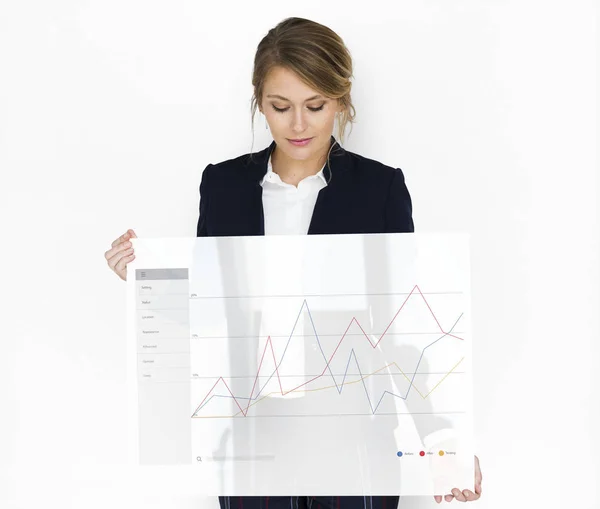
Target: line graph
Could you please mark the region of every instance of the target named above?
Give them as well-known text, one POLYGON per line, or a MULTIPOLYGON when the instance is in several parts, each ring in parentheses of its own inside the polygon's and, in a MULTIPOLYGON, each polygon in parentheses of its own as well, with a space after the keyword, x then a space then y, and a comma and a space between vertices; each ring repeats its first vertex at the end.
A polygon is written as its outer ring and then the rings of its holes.
MULTIPOLYGON (((418 285, 414 285, 398 309, 377 341, 373 342, 357 318, 353 316, 329 358, 324 353, 308 302, 304 299, 288 338, 283 352, 278 361, 271 336, 267 338, 249 396, 235 395, 227 383, 224 377, 220 376, 193 412, 192 418, 214 418, 219 416, 211 415, 202 416, 197 414, 217 398, 233 400, 238 410, 234 415, 222 415, 222 417, 247 417, 249 409, 277 392, 273 391, 260 398, 262 392, 275 375, 279 389, 278 394, 284 396, 297 391, 329 374, 334 385, 304 390, 308 392, 314 392, 334 388, 340 396, 345 386, 362 382, 371 415, 376 413, 386 395, 405 400, 414 386, 414 380, 417 374, 425 351, 446 337, 461 341, 464 339, 452 333, 463 314, 458 317, 450 329, 445 331, 418 285), (350 350, 341 382, 337 380, 331 369, 331 364, 338 351, 339 347, 347 336, 353 324, 357 326, 372 349, 376 349, 405 307, 409 299, 414 296, 420 296, 422 300, 442 335, 432 342, 423 347, 418 360, 410 378, 401 370, 397 363, 393 362, 374 372, 363 375, 360 364, 354 348, 350 350), (311 377, 302 383, 284 391, 279 370, 297 326, 300 315, 305 308, 307 310, 314 336, 325 364, 321 373, 311 377), (387 390, 382 391, 381 395, 376 402, 370 397, 364 381, 375 374, 394 365, 405 377, 410 382, 404 395, 387 390), (256 390, 257 385, 268 348, 275 367, 268 377, 263 389, 256 390), (359 374, 359 380, 346 381, 352 360, 359 374), (227 394, 216 394, 215 390, 220 383, 225 387, 227 394)), ((463 361, 462 357, 456 364, 425 396, 415 388, 416 392, 424 399, 430 395, 455 369, 463 361)))
POLYGON ((334 492, 360 496, 370 494, 431 495, 473 482, 473 464, 471 295, 468 236, 461 234, 351 234, 137 239, 135 278, 128 278, 129 325, 137 393, 130 403, 137 407, 139 462, 153 465, 194 464, 193 482, 204 495, 326 495, 334 492), (428 451, 423 461, 418 451, 428 451))

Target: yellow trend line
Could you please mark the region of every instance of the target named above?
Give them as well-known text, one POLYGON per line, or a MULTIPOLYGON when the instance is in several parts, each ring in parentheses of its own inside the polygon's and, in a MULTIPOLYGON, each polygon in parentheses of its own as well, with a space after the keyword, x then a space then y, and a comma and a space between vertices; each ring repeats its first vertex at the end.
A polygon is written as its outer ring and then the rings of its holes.
MULTIPOLYGON (((366 375, 352 382, 344 382, 344 385, 348 385, 357 383, 363 381, 368 378, 391 366, 395 366, 406 379, 411 383, 410 379, 394 361, 372 373, 366 375)), ((424 396, 413 383, 412 386, 423 399, 425 399, 460 365, 460 363, 465 359, 462 357, 449 372, 445 374, 435 386, 424 396)), ((281 394, 281 392, 274 391, 269 393, 248 406, 246 410, 274 394, 281 394)), ((314 392, 338 387, 336 385, 332 385, 313 389, 305 389, 305 392, 314 392)), ((195 418, 223 418, 228 416, 196 416, 195 418)), ((240 411, 229 417, 235 417, 244 412, 240 411)), ((286 393, 296 392, 299 388, 286 393)))
POLYGON ((464 359, 464 357, 462 357, 454 367, 435 385, 425 397, 425 398, 429 396, 454 370, 464 359))

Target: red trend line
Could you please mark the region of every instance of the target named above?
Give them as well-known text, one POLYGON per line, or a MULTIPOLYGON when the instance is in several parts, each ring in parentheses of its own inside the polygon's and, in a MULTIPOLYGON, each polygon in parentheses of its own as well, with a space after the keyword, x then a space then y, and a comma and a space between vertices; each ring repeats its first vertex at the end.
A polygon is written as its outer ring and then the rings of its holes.
POLYGON ((257 373, 251 393, 249 398, 247 407, 246 408, 246 412, 243 412, 244 416, 247 414, 258 379, 266 351, 268 345, 270 344, 276 371, 281 393, 284 394, 282 389, 281 382, 278 371, 278 367, 275 356, 274 348, 272 342, 271 337, 269 336, 265 345, 265 348, 263 352, 257 373))
POLYGON ((270 335, 268 339, 271 341, 271 349, 275 366, 276 371, 278 380, 279 382, 280 390, 283 396, 283 391, 281 383, 281 380, 278 371, 278 366, 275 355, 274 348, 270 335))
POLYGON ((424 301, 428 308, 432 316, 436 322, 441 332, 457 339, 463 340, 463 338, 458 337, 449 333, 445 332, 439 323, 429 304, 418 286, 419 285, 415 285, 415 287, 419 292, 424 301))
POLYGON ((243 413, 243 410, 239 404, 236 398, 231 391, 223 377, 219 377, 219 378, 215 383, 211 389, 207 394, 206 396, 192 415, 196 415, 195 414, 199 409, 214 389, 219 382, 220 381, 222 381, 236 403, 241 412, 243 413))
POLYGON ((402 304, 376 343, 373 344, 371 340, 360 324, 356 317, 352 317, 348 326, 326 364, 321 374, 316 376, 292 389, 284 392, 281 384, 281 380, 278 371, 278 365, 276 361, 273 343, 269 335, 263 351, 251 393, 245 411, 243 410, 238 401, 229 388, 223 377, 220 377, 210 390, 192 415, 195 415, 220 381, 224 381, 223 382, 243 415, 246 416, 251 403, 252 397, 257 383, 264 358, 268 345, 270 344, 281 394, 284 396, 320 378, 324 375, 332 360, 348 332, 353 322, 356 323, 373 349, 377 347, 400 313, 408 300, 413 294, 416 289, 421 296, 441 332, 445 335, 461 340, 464 339, 444 331, 438 320, 418 285, 415 285, 402 304))

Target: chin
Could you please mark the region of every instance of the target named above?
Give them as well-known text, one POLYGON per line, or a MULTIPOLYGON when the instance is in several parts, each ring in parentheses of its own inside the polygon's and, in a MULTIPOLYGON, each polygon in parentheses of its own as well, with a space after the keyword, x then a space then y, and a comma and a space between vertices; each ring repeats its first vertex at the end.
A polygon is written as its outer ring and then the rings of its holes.
POLYGON ((285 152, 287 156, 291 159, 300 161, 302 160, 306 160, 311 159, 311 158, 314 154, 313 150, 312 152, 295 150, 293 146, 291 150, 286 150, 285 152))

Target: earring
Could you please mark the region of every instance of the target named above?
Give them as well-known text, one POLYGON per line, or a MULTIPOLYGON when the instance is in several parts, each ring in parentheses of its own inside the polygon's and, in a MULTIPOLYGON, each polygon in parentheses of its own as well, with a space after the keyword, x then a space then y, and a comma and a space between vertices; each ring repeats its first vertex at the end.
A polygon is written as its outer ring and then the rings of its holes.
POLYGON ((265 129, 269 130, 268 129, 268 125, 266 119, 266 115, 265 118, 265 129))

